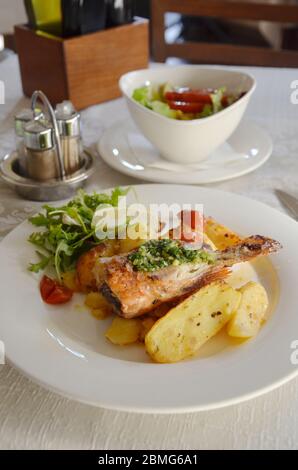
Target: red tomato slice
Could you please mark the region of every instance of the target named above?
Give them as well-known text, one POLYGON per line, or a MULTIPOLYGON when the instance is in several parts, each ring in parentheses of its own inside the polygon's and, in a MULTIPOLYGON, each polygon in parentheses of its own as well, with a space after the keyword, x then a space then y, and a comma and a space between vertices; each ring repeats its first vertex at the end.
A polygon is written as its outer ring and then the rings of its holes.
POLYGON ((49 304, 60 304, 68 302, 72 298, 73 292, 65 286, 61 286, 58 282, 52 279, 47 276, 43 276, 40 285, 40 291, 43 301, 49 304))
POLYGON ((180 110, 186 113, 199 113, 203 111, 205 104, 205 103, 192 102, 174 101, 168 101, 168 104, 171 109, 176 110, 180 110))
POLYGON ((210 95, 212 91, 213 90, 184 90, 180 91, 166 92, 165 95, 166 100, 171 101, 175 101, 191 103, 197 103, 212 104, 212 100, 210 95))
POLYGON ((227 95, 224 95, 221 100, 221 103, 223 107, 228 107, 229 105, 229 100, 227 95))

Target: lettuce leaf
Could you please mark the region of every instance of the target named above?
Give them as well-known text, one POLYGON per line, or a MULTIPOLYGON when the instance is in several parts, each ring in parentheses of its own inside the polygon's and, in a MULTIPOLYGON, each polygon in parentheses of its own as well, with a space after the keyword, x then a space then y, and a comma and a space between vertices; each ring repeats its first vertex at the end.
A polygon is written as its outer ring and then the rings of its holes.
POLYGON ((153 101, 151 104, 152 108, 151 109, 159 114, 169 118, 175 119, 177 118, 177 114, 176 111, 171 109, 168 104, 161 101, 153 101))
POLYGON ((222 103, 222 99, 226 90, 225 86, 220 88, 216 90, 216 92, 211 94, 211 98, 213 106, 213 113, 216 113, 222 110, 223 108, 222 103))

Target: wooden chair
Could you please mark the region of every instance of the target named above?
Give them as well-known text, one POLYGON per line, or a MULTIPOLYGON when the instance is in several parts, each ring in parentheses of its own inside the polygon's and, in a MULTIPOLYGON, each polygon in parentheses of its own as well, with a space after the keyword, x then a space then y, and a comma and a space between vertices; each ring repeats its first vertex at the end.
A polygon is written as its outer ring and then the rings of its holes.
POLYGON ((151 20, 152 52, 154 60, 162 63, 169 57, 178 57, 194 62, 217 64, 228 64, 281 67, 298 67, 298 50, 276 50, 264 47, 246 46, 205 42, 193 42, 165 43, 165 33, 164 17, 167 12, 179 13, 183 15, 213 18, 264 21, 282 23, 298 24, 298 5, 283 5, 259 3, 246 3, 234 1, 212 0, 151 0, 151 20))

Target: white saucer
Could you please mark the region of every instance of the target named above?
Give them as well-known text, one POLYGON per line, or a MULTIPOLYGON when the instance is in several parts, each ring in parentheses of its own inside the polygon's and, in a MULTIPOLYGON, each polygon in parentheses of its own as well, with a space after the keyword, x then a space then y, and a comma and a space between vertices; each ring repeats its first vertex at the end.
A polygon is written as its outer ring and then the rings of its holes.
POLYGON ((243 120, 231 137, 206 160, 197 164, 186 165, 173 163, 161 158, 156 150, 152 145, 141 133, 130 120, 124 120, 116 123, 105 131, 98 145, 99 152, 104 161, 112 168, 127 175, 143 180, 165 183, 196 184, 202 184, 218 182, 241 176, 255 170, 267 161, 271 154, 273 146, 270 136, 262 129, 252 122, 243 120))

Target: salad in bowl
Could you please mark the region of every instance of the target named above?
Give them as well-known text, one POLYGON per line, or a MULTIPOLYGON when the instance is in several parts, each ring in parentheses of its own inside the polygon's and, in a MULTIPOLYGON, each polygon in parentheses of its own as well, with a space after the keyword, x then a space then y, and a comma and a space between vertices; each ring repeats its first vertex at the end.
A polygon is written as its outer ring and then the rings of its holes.
POLYGON ((121 77, 119 84, 132 118, 137 126, 143 134, 153 145, 161 156, 167 160, 182 164, 196 163, 205 159, 230 137, 236 129, 242 118, 256 86, 254 78, 249 74, 228 69, 190 65, 184 65, 175 67, 163 66, 129 72, 121 77))
POLYGON ((148 84, 135 89, 132 96, 135 101, 159 114, 172 119, 183 120, 201 119, 215 114, 223 110, 231 105, 243 96, 246 92, 235 94, 229 94, 224 86, 219 88, 195 88, 174 86, 170 83, 166 83, 161 85, 148 84))

